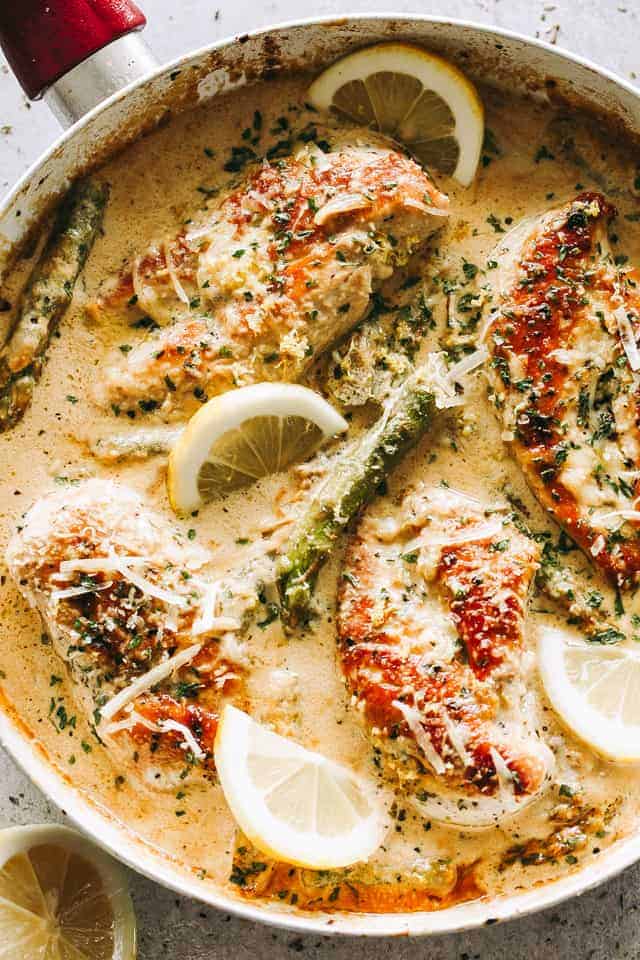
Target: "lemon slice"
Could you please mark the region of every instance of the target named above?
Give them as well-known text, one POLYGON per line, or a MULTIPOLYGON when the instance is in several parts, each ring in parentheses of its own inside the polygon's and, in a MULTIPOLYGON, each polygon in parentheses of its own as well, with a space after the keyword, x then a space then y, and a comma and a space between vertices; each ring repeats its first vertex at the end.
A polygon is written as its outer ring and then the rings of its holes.
POLYGON ((324 440, 347 430, 349 425, 340 414, 317 393, 299 385, 276 383, 263 383, 230 391, 209 401, 193 416, 170 453, 167 483, 171 506, 179 513, 189 513, 206 502, 284 468, 309 456, 324 440))
POLYGON ((223 712, 216 739, 215 752, 216 766, 225 797, 235 819, 249 840, 267 856, 293 864, 316 869, 338 868, 370 857, 382 840, 382 815, 372 787, 349 770, 270 731, 236 708, 227 705, 223 712))
POLYGON ((43 825, 0 830, 0 959, 5 960, 133 960, 136 955, 136 932, 135 919, 124 873, 118 865, 79 834, 64 827, 43 825))
POLYGON ((595 751, 610 760, 622 763, 634 763, 640 761, 640 651, 621 644, 607 645, 587 642, 577 634, 553 628, 545 628, 541 633, 538 646, 540 671, 545 690, 555 710, 566 726, 595 751))
POLYGON ((478 164, 484 133, 484 108, 475 87, 454 65, 418 46, 402 43, 385 43, 362 49, 334 63, 311 84, 306 97, 313 106, 322 111, 334 110, 361 124, 377 129, 403 143, 424 166, 449 174, 466 186, 472 181, 478 164))

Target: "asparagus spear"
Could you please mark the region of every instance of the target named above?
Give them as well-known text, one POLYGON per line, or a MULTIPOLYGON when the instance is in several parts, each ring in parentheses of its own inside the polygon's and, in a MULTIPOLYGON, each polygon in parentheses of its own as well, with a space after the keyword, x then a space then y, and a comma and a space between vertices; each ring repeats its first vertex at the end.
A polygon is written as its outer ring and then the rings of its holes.
POLYGON ((407 451, 417 443, 430 425, 437 406, 432 366, 427 364, 412 373, 391 398, 385 413, 360 442, 344 450, 333 465, 330 474, 299 521, 281 553, 277 569, 278 586, 284 619, 294 621, 308 618, 311 595, 319 569, 330 553, 339 535, 375 493, 376 489, 407 451))
POLYGON ((143 460, 169 453, 171 449, 184 429, 184 424, 174 425, 162 425, 155 427, 147 427, 126 432, 116 433, 110 432, 102 435, 87 437, 87 447, 92 456, 104 463, 114 463, 126 460, 143 460))
POLYGON ((71 301, 75 284, 87 258, 101 224, 108 195, 107 185, 88 178, 80 181, 73 186, 59 206, 51 234, 22 294, 13 331, 0 356, 0 432, 6 431, 20 420, 29 404, 35 385, 43 370, 46 350, 52 335, 71 301))
POLYGON ((477 885, 473 883, 473 867, 453 864, 448 859, 415 857, 409 869, 401 879, 393 866, 364 862, 338 869, 320 870, 300 867, 265 856, 239 830, 236 837, 230 880, 245 898, 258 897, 297 904, 299 909, 314 910, 378 910, 386 905, 397 910, 403 906, 410 910, 433 909, 434 901, 442 902, 452 895, 463 878, 467 878, 470 895, 477 895, 477 885))

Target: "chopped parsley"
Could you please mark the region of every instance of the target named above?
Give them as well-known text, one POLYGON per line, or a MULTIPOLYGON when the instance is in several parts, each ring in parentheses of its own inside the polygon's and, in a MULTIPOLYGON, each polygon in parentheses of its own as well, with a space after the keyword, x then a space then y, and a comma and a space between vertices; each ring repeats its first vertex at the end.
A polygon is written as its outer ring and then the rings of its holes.
POLYGON ((587 638, 590 643, 594 643, 606 645, 617 643, 625 639, 624 634, 616 628, 612 627, 607 627, 590 634, 587 638))
POLYGON ((554 154, 551 153, 547 147, 543 143, 538 149, 535 155, 534 159, 536 164, 540 163, 543 160, 554 160, 555 158, 554 154))
POLYGON ((478 272, 478 267, 474 264, 465 260, 463 262, 463 272, 466 280, 469 281, 473 280, 476 276, 478 272))

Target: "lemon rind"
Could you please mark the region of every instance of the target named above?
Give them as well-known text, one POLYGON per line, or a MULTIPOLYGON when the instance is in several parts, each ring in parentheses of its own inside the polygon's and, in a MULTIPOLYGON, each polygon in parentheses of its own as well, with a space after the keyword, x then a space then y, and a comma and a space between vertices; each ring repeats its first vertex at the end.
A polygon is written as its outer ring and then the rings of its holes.
POLYGON ((137 953, 137 934, 135 914, 124 869, 106 853, 78 832, 66 826, 54 824, 38 824, 4 828, 0 830, 0 869, 13 857, 20 854, 27 854, 30 849, 43 844, 57 845, 84 858, 96 868, 104 885, 104 890, 112 905, 115 923, 114 932, 114 960, 135 960, 137 953))
MULTIPOLYGON (((589 704, 567 677, 564 662, 563 644, 567 643, 568 633, 554 628, 546 628, 541 634, 538 642, 539 670, 545 692, 561 722, 579 739, 603 758, 619 764, 636 764, 640 762, 640 724, 631 726, 611 720, 589 704)), ((619 647, 617 651, 637 660, 638 655, 619 647)), ((602 649, 601 654, 605 657, 607 648, 602 649)))
POLYGON ((198 475, 213 445, 221 436, 237 428, 245 421, 257 416, 297 416, 313 422, 321 431, 325 439, 348 430, 348 423, 325 399, 311 389, 296 384, 261 383, 229 391, 209 401, 194 414, 169 455, 167 485, 171 506, 177 513, 187 514, 203 506, 197 482, 198 475))
POLYGON ((460 146, 460 155, 452 176, 466 187, 472 182, 479 162, 484 133, 484 107, 475 87, 461 71, 447 60, 416 45, 403 43, 385 43, 368 47, 346 56, 329 67, 312 82, 307 93, 307 99, 316 109, 329 112, 335 92, 349 82, 364 78, 375 70, 365 71, 372 62, 376 72, 386 71, 409 74, 419 80, 425 88, 433 91, 447 104, 455 119, 453 134, 460 146))
MULTIPOLYGON (((251 727, 255 722, 246 714, 231 705, 226 705, 220 721, 215 746, 216 766, 224 794, 234 818, 249 841, 267 857, 297 866, 314 869, 336 869, 369 858, 382 841, 382 819, 369 785, 352 775, 361 789, 370 799, 371 813, 349 835, 340 834, 335 840, 314 833, 312 843, 309 834, 287 827, 266 808, 239 758, 248 756, 251 727)), ((295 743, 272 733, 276 741, 281 741, 291 754, 314 763, 321 762, 329 772, 334 770, 344 775, 345 769, 295 743)))

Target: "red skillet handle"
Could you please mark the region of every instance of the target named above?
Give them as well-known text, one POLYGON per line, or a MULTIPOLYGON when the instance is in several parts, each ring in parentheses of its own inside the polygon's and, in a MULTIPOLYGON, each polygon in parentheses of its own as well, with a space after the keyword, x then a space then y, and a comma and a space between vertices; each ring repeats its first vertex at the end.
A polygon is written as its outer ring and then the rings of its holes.
POLYGON ((38 98, 53 83, 91 55, 125 34, 145 26, 146 18, 138 7, 129 0, 0 0, 0 43, 9 63, 26 93, 32 99, 38 98))

